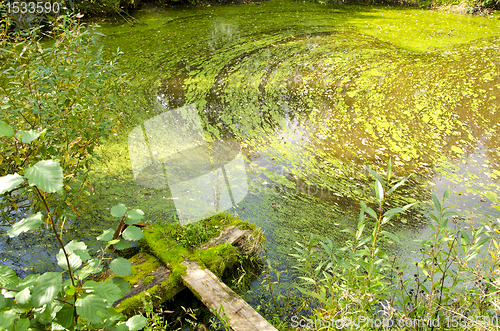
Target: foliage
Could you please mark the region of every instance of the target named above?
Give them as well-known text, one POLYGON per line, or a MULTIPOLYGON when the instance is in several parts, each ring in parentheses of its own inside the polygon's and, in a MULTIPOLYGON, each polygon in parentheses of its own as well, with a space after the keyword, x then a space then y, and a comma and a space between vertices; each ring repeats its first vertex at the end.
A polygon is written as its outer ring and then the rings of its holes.
MULTIPOLYGON (((14 225, 5 233, 11 237, 39 228, 45 223, 53 232, 61 248, 57 256, 58 266, 66 270, 62 272, 47 272, 42 275, 30 275, 22 280, 9 268, 4 266, 0 267, 0 322, 0 330, 28 330, 28 328, 52 327, 61 330, 84 330, 98 328, 105 328, 111 330, 139 330, 147 324, 144 317, 137 315, 125 321, 125 317, 114 310, 111 305, 130 290, 129 285, 122 277, 132 273, 131 264, 127 259, 116 258, 106 263, 105 254, 107 250, 123 240, 118 238, 123 232, 114 236, 107 230, 100 236, 100 240, 107 242, 99 257, 91 257, 85 243, 72 240, 64 246, 57 230, 59 220, 55 218, 49 205, 47 196, 62 191, 63 170, 57 161, 49 161, 41 161, 26 169, 24 178, 17 174, 0 177, 0 194, 16 188, 27 180, 24 190, 34 190, 40 202, 45 206, 45 211, 30 215, 14 225), (112 272, 118 276, 99 283, 89 279, 92 275, 103 272, 106 264, 112 272)), ((142 218, 140 209, 127 212, 126 209, 119 214, 123 222, 134 223, 137 218, 142 218)))
POLYGON ((420 258, 414 263, 401 262, 395 254, 390 256, 385 248, 386 242, 400 242, 396 236, 384 229, 391 219, 408 209, 411 205, 385 210, 384 200, 408 179, 391 180, 390 162, 386 179, 369 169, 375 179, 375 191, 378 207, 376 211, 362 203, 357 230, 346 229, 353 237, 346 246, 336 249, 330 239, 318 244, 322 249, 314 250, 316 243, 313 237, 296 247, 297 268, 303 282, 298 289, 317 303, 314 316, 309 321, 320 318, 323 324, 343 320, 356 321, 358 329, 373 329, 375 318, 396 327, 421 320, 421 329, 431 328, 435 324, 452 326, 457 329, 464 327, 488 328, 492 317, 498 313, 498 300, 495 295, 499 289, 496 270, 500 264, 498 239, 494 236, 500 233, 500 220, 492 221, 479 227, 473 224, 466 227, 462 219, 443 205, 449 194, 447 190, 441 202, 433 193, 432 202, 437 213, 429 215, 429 225, 434 233, 430 238, 421 241, 420 258), (374 228, 367 232, 369 225, 374 228), (485 249, 488 256, 484 257, 485 249))
MULTIPOLYGON (((88 173, 92 164, 96 160, 95 149, 112 130, 112 124, 106 113, 113 109, 111 90, 121 79, 117 72, 116 61, 121 53, 117 52, 112 60, 104 60, 102 47, 97 46, 96 41, 100 34, 80 23, 76 17, 61 16, 48 26, 50 30, 44 34, 48 39, 43 41, 39 39, 40 27, 8 34, 7 23, 0 31, 0 118, 2 129, 9 125, 16 134, 2 130, 0 165, 0 175, 15 173, 24 174, 24 169, 46 159, 57 161, 63 172, 63 182, 59 183, 57 199, 52 212, 56 217, 68 217, 85 210, 81 204, 92 189, 88 182, 88 173)), ((19 208, 24 209, 30 207, 38 211, 41 207, 33 195, 22 196, 18 190, 11 190, 0 202, 0 208, 3 212, 1 219, 13 222, 19 208)))

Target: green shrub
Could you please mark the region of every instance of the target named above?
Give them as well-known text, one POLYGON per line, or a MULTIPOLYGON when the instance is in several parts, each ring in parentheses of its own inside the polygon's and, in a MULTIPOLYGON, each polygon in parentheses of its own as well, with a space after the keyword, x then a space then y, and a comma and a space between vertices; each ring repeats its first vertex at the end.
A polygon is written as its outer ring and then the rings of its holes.
MULTIPOLYGON (((66 17, 62 16, 50 24, 47 39, 39 40, 40 27, 13 33, 8 32, 8 22, 2 21, 3 27, 0 32, 0 120, 11 126, 17 133, 17 137, 8 137, 0 140, 0 176, 15 173, 23 174, 25 168, 39 161, 49 159, 56 160, 62 167, 64 176, 62 192, 57 197, 58 201, 53 212, 57 218, 64 214, 68 217, 83 210, 81 203, 92 189, 88 182, 88 174, 92 164, 96 160, 95 149, 112 131, 112 123, 108 115, 113 109, 112 89, 121 83, 116 64, 120 52, 116 52, 114 60, 104 60, 103 49, 97 45, 98 34, 91 28, 79 23, 77 17, 66 17), (27 143, 34 136, 39 137, 31 143, 27 143)), ((12 213, 22 206, 39 210, 43 206, 35 205, 37 201, 29 191, 27 196, 20 195, 18 190, 13 190, 0 199, 0 219, 12 222, 12 213)))

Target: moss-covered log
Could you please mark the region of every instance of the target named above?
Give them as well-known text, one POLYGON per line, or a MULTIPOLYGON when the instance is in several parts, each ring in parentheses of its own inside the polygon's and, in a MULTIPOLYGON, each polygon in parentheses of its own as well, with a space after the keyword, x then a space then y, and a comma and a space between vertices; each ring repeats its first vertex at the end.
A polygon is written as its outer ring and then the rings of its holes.
POLYGON ((151 301, 155 307, 167 300, 170 300, 185 287, 180 276, 184 275, 187 267, 182 263, 188 260, 194 262, 202 268, 207 268, 218 277, 222 276, 226 270, 231 269, 243 255, 256 253, 263 245, 265 238, 261 230, 252 225, 230 216, 225 215, 216 217, 184 227, 173 224, 164 225, 158 224, 150 225, 143 229, 144 237, 141 242, 141 247, 144 252, 139 253, 129 259, 132 264, 133 274, 125 278, 131 287, 131 291, 122 299, 114 303, 115 309, 127 315, 132 315, 143 310, 143 300, 151 301), (189 227, 196 227, 195 231, 189 227), (202 232, 210 235, 204 236, 202 232), (201 241, 199 237, 204 237, 201 241))

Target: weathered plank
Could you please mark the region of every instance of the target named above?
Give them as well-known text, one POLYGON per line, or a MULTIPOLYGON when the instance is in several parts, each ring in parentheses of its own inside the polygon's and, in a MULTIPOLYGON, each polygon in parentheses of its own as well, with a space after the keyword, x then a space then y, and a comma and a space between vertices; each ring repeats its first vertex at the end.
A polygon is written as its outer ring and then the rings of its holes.
POLYGON ((142 282, 142 280, 139 280, 138 283, 134 284, 130 291, 124 296, 120 299, 114 302, 113 307, 119 306, 122 301, 126 299, 130 298, 159 284, 165 281, 171 275, 171 271, 162 266, 161 265, 158 269, 150 273, 148 276, 154 277, 154 280, 147 285, 142 282))
POLYGON ((205 249, 216 246, 220 244, 229 243, 234 246, 237 242, 245 238, 252 232, 248 230, 241 230, 239 227, 229 226, 217 237, 211 240, 207 243, 199 247, 199 249, 205 249))
POLYGON ((187 268, 186 273, 182 278, 187 287, 191 289, 201 300, 204 304, 212 310, 219 311, 221 304, 229 321, 230 327, 235 331, 278 331, 239 296, 222 282, 208 269, 202 269, 197 263, 190 261, 184 261, 183 263, 187 268))

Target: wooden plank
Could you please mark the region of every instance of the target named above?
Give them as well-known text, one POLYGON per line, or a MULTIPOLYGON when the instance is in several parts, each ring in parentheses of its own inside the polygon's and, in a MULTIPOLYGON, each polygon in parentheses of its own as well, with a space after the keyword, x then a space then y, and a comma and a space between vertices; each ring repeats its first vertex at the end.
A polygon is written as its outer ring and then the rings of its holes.
POLYGON ((183 264, 187 267, 186 274, 182 276, 184 282, 201 300, 204 304, 212 310, 219 311, 221 304, 229 321, 230 327, 235 331, 278 331, 239 296, 222 282, 208 269, 202 269, 197 263, 190 261, 184 261, 183 264))
POLYGON ((250 234, 250 230, 241 230, 239 227, 229 226, 218 237, 213 239, 207 243, 199 247, 199 249, 205 249, 216 246, 222 244, 229 243, 234 246, 239 241, 243 239, 250 234))
POLYGON ((129 292, 124 296, 120 299, 114 302, 113 307, 118 307, 123 300, 130 298, 159 284, 165 281, 171 275, 171 271, 162 266, 161 265, 158 269, 152 272, 148 276, 154 277, 154 280, 147 285, 143 284, 142 280, 135 284, 133 286, 129 292))

